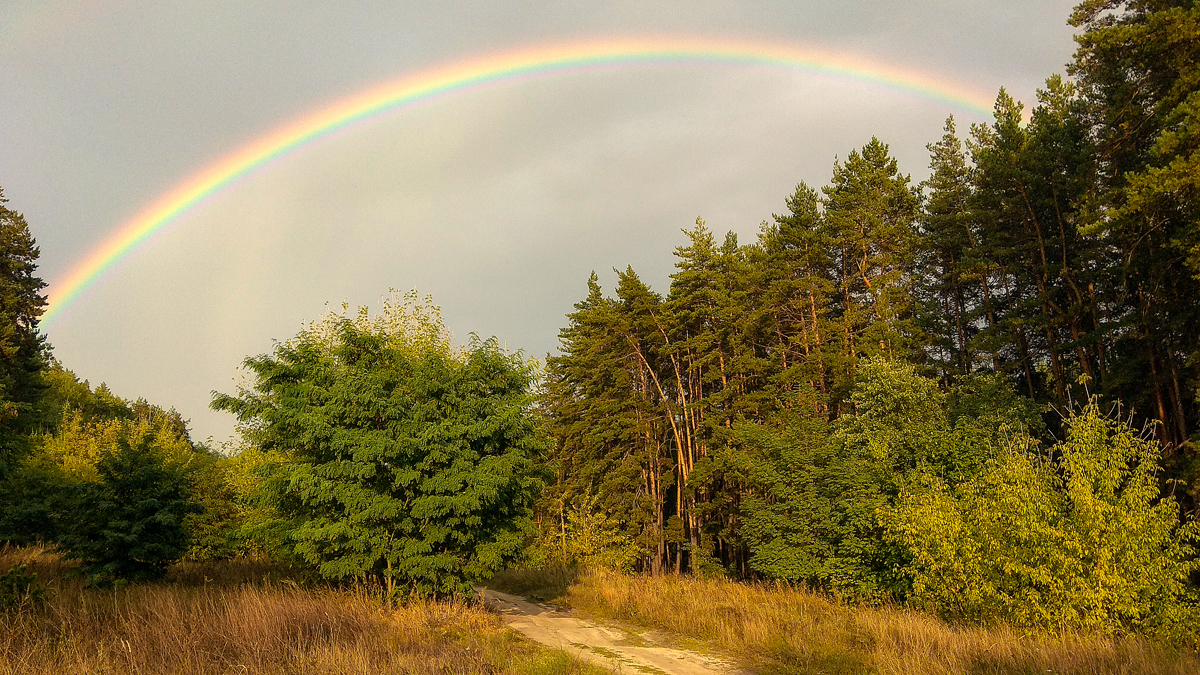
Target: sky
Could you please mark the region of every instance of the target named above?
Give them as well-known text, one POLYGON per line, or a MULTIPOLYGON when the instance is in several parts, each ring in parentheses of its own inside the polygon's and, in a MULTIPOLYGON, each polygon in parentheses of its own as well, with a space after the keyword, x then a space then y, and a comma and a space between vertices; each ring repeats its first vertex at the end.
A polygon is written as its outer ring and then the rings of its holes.
MULTIPOLYGON (((190 422, 193 438, 221 445, 235 435, 233 418, 207 409, 213 390, 232 394, 244 379, 240 365, 341 304, 379 306, 391 288, 432 295, 457 340, 493 335, 509 348, 540 358, 557 350, 557 336, 593 269, 610 292, 618 269, 631 266, 660 293, 668 291, 674 251, 699 216, 719 235, 732 231, 749 244, 801 181, 818 188, 828 182, 835 161, 878 136, 917 183, 928 175, 927 144, 940 138, 946 116, 954 114, 961 130, 991 120, 969 107, 862 77, 719 59, 700 62, 636 62, 497 81, 392 110, 300 147, 201 200, 113 265, 43 327, 57 359, 94 385, 105 382, 116 394, 178 409, 190 422)), ((39 273, 49 284, 51 304, 72 270, 148 207, 216 163, 286 125, 370 89, 451 66, 546 46, 641 41, 774 45, 905 72, 988 101, 1002 86, 1028 105, 1047 76, 1063 72, 1075 46, 1067 20, 1073 3, 1065 0, 709 1, 342 2, 77 0, 3 0, 0 21, 0 181, 9 207, 24 214, 41 249, 39 273)))

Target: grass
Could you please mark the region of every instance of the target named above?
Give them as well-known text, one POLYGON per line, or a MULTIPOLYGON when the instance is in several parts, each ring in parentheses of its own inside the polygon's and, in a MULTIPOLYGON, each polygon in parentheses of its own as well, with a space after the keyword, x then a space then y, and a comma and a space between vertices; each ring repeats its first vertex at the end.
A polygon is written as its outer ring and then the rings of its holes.
POLYGON ((287 567, 258 561, 178 565, 164 583, 107 591, 89 589, 66 575, 70 567, 49 550, 0 548, 0 572, 24 563, 48 589, 47 599, 39 606, 26 605, 0 614, 0 674, 136 673, 141 674, 340 674, 436 673, 549 675, 563 673, 593 674, 602 672, 565 654, 526 642, 504 627, 498 617, 473 604, 414 601, 397 608, 385 608, 368 592, 298 584, 287 567))
POLYGON ((952 626, 926 614, 901 609, 844 606, 814 592, 782 585, 752 585, 719 580, 700 580, 679 576, 636 577, 598 571, 583 574, 566 595, 570 604, 588 614, 656 628, 701 640, 715 650, 735 656, 747 669, 764 674, 817 674, 845 675, 863 673, 919 675, 1085 674, 1166 675, 1200 673, 1200 657, 1132 637, 1097 637, 1084 635, 1026 636, 1004 627, 988 628, 952 626))

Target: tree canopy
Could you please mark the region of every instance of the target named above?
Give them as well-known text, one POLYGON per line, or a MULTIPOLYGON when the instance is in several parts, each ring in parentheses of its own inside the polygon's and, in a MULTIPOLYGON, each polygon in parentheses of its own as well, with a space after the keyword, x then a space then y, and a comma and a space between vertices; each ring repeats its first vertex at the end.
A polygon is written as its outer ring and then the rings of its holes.
POLYGON ((403 299, 394 296, 378 317, 330 315, 267 354, 244 361, 254 381, 236 396, 214 394, 213 408, 233 412, 256 447, 276 455, 257 496, 274 515, 259 524, 260 534, 272 534, 281 549, 330 578, 376 577, 395 592, 406 591, 424 595, 463 593, 520 555, 543 480, 537 463, 547 445, 532 420, 530 389, 536 374, 533 366, 499 348, 495 340, 472 339, 464 349, 453 348, 435 308, 411 295, 403 299))

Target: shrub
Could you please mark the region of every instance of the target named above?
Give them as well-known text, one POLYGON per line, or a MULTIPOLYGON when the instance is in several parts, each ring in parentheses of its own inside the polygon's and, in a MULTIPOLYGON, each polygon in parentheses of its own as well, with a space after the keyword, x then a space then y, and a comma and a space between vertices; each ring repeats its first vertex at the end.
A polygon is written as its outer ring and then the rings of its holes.
POLYGON ((101 586, 161 578, 169 564, 180 559, 187 548, 188 537, 184 524, 186 515, 199 512, 202 508, 191 499, 188 477, 181 471, 167 465, 147 440, 134 444, 122 439, 115 454, 104 456, 95 465, 99 480, 78 485, 76 508, 78 518, 59 539, 66 558, 80 560, 81 570, 90 583, 101 586))
POLYGON ((7 572, 0 576, 0 611, 12 611, 28 605, 41 605, 45 600, 47 590, 39 583, 37 574, 28 571, 26 564, 12 566, 7 572))
POLYGON ((934 476, 903 491, 895 507, 880 512, 892 536, 907 547, 912 554, 913 601, 946 616, 981 622, 1008 622, 1019 626, 1051 630, 1080 629, 1105 633, 1133 631, 1177 639, 1194 630, 1199 615, 1186 579, 1194 568, 1198 527, 1193 521, 1181 524, 1178 505, 1171 497, 1161 497, 1157 477, 1159 445, 1101 410, 1095 398, 1066 418, 1066 439, 1042 455, 1028 438, 1018 438, 976 478, 954 488, 934 476))

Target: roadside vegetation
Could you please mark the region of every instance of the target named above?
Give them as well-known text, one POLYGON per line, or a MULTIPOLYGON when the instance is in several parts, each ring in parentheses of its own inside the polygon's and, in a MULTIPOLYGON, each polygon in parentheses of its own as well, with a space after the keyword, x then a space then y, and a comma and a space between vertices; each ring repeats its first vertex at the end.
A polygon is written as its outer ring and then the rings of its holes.
POLYGON ((131 586, 115 591, 88 587, 82 578, 70 575, 79 568, 56 554, 37 547, 0 550, 0 569, 23 565, 30 579, 0 612, 0 673, 53 675, 109 673, 206 674, 246 673, 253 675, 296 673, 331 674, 440 673, 538 675, 565 674, 598 675, 602 672, 565 654, 526 642, 502 627, 499 617, 476 605, 453 600, 411 599, 395 606, 381 603, 382 589, 362 586, 336 587, 296 580, 296 570, 276 562, 245 560, 179 564, 171 567, 161 582, 131 586))
POLYGON ((874 606, 840 603, 825 595, 782 583, 758 584, 670 575, 650 577, 595 571, 583 574, 567 593, 569 604, 591 616, 609 618, 693 638, 710 649, 733 655, 752 672, 768 674, 801 673, 915 675, 946 675, 1054 673, 1072 675, 1119 673, 1131 675, 1168 675, 1200 672, 1200 658, 1193 651, 1177 649, 1134 636, 1109 637, 1068 630, 1057 634, 1035 634, 1001 624, 986 627, 954 625, 922 612, 891 606, 874 606))

